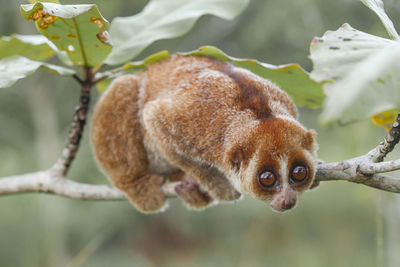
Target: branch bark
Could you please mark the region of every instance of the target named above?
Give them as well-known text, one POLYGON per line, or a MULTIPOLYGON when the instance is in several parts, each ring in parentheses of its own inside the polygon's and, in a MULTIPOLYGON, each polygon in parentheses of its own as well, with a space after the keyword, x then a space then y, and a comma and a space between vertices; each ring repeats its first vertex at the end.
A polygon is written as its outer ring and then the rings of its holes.
POLYGON ((54 171, 58 171, 64 176, 66 175, 72 162, 74 159, 79 148, 80 143, 84 128, 86 123, 87 115, 88 109, 89 111, 90 94, 92 86, 94 85, 93 80, 92 68, 88 67, 83 67, 82 71, 84 76, 84 80, 82 80, 77 76, 73 77, 82 85, 79 104, 77 105, 70 130, 67 144, 63 151, 61 156, 56 163, 52 167, 54 171))
MULTIPOLYGON (((0 178, 0 195, 8 195, 32 192, 53 194, 74 199, 87 200, 125 200, 124 193, 117 188, 106 185, 98 185, 75 182, 67 178, 53 169, 49 170, 2 178, 0 178)), ((361 184, 378 189, 395 193, 400 193, 400 179, 378 173, 370 174, 366 174, 361 171, 362 164, 368 164, 365 160, 368 154, 360 157, 342 161, 317 165, 316 181, 338 181, 338 180, 361 184)), ((180 182, 171 182, 164 184, 162 189, 166 197, 176 197, 175 187, 180 182)))
MULTIPOLYGON (((2 178, 0 180, 0 195, 7 195, 33 192, 40 193, 47 193, 80 200, 125 200, 125 194, 117 188, 106 185, 100 185, 81 183, 68 179, 53 170, 47 170, 38 172, 30 173, 2 178)), ((175 187, 179 182, 172 182, 164 185, 162 189, 164 193, 167 197, 171 197, 175 196, 175 187)))
POLYGON ((390 153, 398 143, 400 140, 400 113, 398 113, 397 117, 390 130, 386 136, 379 144, 377 147, 368 152, 367 157, 373 162, 382 162, 388 153, 390 153))

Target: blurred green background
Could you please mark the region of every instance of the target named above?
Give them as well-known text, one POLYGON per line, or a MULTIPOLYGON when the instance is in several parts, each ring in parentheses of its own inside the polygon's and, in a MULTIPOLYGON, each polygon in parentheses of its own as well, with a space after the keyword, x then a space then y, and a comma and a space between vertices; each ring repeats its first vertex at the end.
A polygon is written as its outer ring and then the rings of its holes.
MULTIPOLYGON (((178 200, 171 200, 169 210, 163 214, 141 215, 126 202, 87 202, 40 194, 6 196, 0 198, 0 266, 88 266, 343 266, 400 266, 400 199, 394 195, 347 182, 325 182, 315 190, 305 193, 295 210, 282 214, 274 212, 263 203, 248 197, 234 204, 225 204, 199 212, 187 211, 178 200)), ((299 63, 309 71, 312 65, 307 57, 309 44, 314 36, 320 36, 327 30, 335 30, 345 22, 362 31, 386 37, 384 29, 376 16, 357 0, 326 1, 322 0, 251 0, 249 7, 241 16, 233 21, 225 21, 211 16, 203 17, 189 34, 181 38, 156 42, 143 52, 138 59, 160 50, 167 49, 172 52, 193 50, 202 45, 215 45, 232 56, 254 58, 271 64, 299 63)), ((49 168, 60 153, 66 139, 73 111, 79 95, 79 85, 70 78, 61 78, 39 71, 28 79, 17 82, 13 87, 0 90, 0 177, 49 168)), ((367 121, 345 126, 331 125, 325 128, 318 127, 316 120, 320 111, 300 109, 300 120, 308 127, 316 129, 319 134, 319 157, 327 162, 339 160, 363 154, 376 145, 386 132, 367 121)), ((88 139, 89 127, 85 132, 83 144, 69 174, 70 178, 89 183, 109 183, 96 167, 88 139)), ((0 0, 0 35, 9 35, 13 33, 36 34, 33 23, 24 21, 19 14, 19 5, 25 1, 0 0)), ((96 3, 104 16, 110 20, 114 17, 131 15, 141 10, 147 2, 143 0, 129 1, 71 1, 63 0, 62 3, 96 3)), ((394 0, 386 0, 386 10, 399 29, 400 3, 394 0)), ((400 154, 396 150, 390 158, 398 158, 400 154)), ((98 96, 98 92, 93 92, 93 104, 98 96)))

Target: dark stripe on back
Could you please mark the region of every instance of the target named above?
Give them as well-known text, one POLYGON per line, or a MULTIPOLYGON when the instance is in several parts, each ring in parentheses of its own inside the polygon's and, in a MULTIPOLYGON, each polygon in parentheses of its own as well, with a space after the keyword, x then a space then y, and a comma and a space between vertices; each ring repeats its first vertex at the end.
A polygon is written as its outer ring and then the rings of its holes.
POLYGON ((272 111, 269 105, 269 101, 264 88, 259 86, 256 81, 241 73, 235 70, 232 66, 226 64, 219 70, 223 73, 227 75, 238 85, 240 89, 240 93, 237 97, 236 102, 240 108, 240 110, 251 110, 255 114, 257 119, 263 119, 268 118, 272 116, 272 111))

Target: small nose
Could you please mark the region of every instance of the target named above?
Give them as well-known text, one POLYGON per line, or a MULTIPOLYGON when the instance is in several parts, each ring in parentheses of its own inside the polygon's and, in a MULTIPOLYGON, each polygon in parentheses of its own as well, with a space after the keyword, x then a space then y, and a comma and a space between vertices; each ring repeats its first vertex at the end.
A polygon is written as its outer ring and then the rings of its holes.
POLYGON ((284 199, 281 206, 282 208, 282 209, 286 210, 291 209, 294 205, 295 207, 296 201, 296 199, 291 198, 289 199, 284 199))

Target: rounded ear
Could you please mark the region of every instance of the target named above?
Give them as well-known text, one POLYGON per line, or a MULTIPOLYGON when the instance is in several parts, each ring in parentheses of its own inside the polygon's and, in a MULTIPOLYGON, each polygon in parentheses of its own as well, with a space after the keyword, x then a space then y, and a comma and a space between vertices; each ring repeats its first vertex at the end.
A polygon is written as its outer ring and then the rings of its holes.
POLYGON ((242 163, 245 159, 245 154, 243 149, 239 146, 238 146, 233 149, 232 150, 228 157, 229 157, 229 162, 231 166, 235 171, 239 171, 240 168, 242 163))
POLYGON ((314 130, 310 129, 312 130, 308 130, 304 137, 302 145, 305 148, 310 151, 315 151, 317 148, 316 138, 317 134, 314 130))

